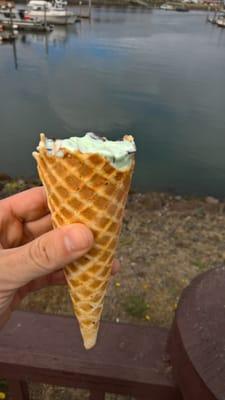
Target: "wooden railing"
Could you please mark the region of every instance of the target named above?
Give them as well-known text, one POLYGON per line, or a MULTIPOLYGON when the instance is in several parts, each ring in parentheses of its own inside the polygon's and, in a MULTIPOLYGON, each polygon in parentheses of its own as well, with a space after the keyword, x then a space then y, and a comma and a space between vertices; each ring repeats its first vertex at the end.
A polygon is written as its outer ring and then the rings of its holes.
POLYGON ((28 399, 28 392, 26 388, 26 382, 42 382, 50 384, 90 389, 90 400, 103 400, 106 392, 134 395, 137 399, 179 400, 179 395, 172 378, 171 370, 166 360, 165 350, 168 332, 164 329, 102 322, 97 345, 94 349, 87 351, 83 349, 79 332, 74 318, 40 314, 18 311, 12 317, 0 334, 0 376, 6 378, 10 385, 10 395, 13 400, 22 399, 28 399))
POLYGON ((78 328, 75 323, 74 318, 40 314, 19 311, 14 313, 10 320, 0 333, 0 376, 5 378, 9 384, 9 398, 13 400, 29 400, 27 382, 37 382, 88 389, 90 393, 90 400, 104 400, 106 392, 125 395, 132 395, 137 400, 206 400, 225 399, 225 389, 225 269, 219 268, 198 277, 183 293, 168 340, 168 331, 161 328, 102 322, 97 347, 88 351, 83 349, 78 328), (170 352, 171 367, 166 349, 170 352), (176 381, 172 377, 172 368, 176 381))

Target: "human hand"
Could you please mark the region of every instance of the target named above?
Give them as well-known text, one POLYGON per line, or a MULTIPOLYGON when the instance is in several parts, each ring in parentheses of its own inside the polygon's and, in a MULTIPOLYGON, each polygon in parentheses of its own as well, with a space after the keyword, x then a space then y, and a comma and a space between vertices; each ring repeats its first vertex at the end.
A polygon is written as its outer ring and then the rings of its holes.
MULTIPOLYGON (((38 290, 48 285, 65 283, 65 278, 62 269, 64 266, 74 261, 86 253, 93 245, 94 240, 91 232, 84 224, 73 224, 52 230, 51 218, 47 204, 45 192, 43 187, 39 187, 28 190, 7 198, 0 201, 0 327, 6 322, 15 306, 31 291, 38 290)), ((113 262, 112 273, 116 273, 119 267, 118 262, 113 262)))

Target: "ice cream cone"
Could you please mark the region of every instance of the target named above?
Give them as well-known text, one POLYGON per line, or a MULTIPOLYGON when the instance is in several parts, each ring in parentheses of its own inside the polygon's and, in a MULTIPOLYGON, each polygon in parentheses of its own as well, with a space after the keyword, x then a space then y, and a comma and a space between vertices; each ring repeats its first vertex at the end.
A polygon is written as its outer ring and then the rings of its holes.
POLYGON ((95 345, 107 286, 111 273, 112 263, 121 228, 123 214, 134 166, 134 160, 130 163, 129 167, 122 169, 115 168, 108 159, 100 154, 92 153, 83 153, 79 151, 72 152, 67 149, 62 149, 63 153, 58 156, 49 152, 46 147, 46 140, 45 135, 41 133, 41 140, 38 148, 39 152, 33 153, 37 163, 39 175, 47 193, 48 203, 52 218, 53 226, 58 227, 68 224, 80 222, 88 226, 94 234, 95 243, 93 248, 84 256, 77 261, 65 267, 64 271, 69 288, 75 314, 78 320, 85 348, 90 349, 95 345))

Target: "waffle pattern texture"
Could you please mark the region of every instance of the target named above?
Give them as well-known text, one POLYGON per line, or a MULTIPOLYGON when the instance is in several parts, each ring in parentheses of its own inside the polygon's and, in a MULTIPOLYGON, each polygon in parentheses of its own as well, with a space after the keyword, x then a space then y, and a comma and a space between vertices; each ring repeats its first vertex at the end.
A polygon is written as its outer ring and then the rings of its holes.
MULTIPOLYGON (((95 345, 97 337, 104 299, 111 273, 112 264, 121 228, 123 215, 134 167, 134 160, 129 168, 122 170, 117 169, 105 158, 98 154, 82 153, 78 151, 73 152, 63 149, 64 156, 60 157, 49 154, 44 146, 39 146, 39 153, 35 152, 34 156, 37 162, 39 175, 47 193, 48 203, 54 227, 80 222, 88 226, 94 234, 95 243, 93 248, 84 256, 72 264, 67 265, 64 269, 75 314, 78 320, 85 348, 90 349, 95 345)), ((41 133, 41 143, 45 144, 45 136, 41 133)))

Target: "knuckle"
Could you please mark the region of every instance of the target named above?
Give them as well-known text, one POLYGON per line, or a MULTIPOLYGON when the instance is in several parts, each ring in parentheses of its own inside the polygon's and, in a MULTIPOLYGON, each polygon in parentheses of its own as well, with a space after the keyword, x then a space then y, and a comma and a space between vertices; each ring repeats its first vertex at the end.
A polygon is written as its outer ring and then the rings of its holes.
POLYGON ((36 266, 44 271, 48 270, 48 268, 51 264, 51 260, 49 256, 47 248, 44 242, 41 238, 39 238, 32 242, 32 243, 30 247, 29 248, 29 258, 36 266))

